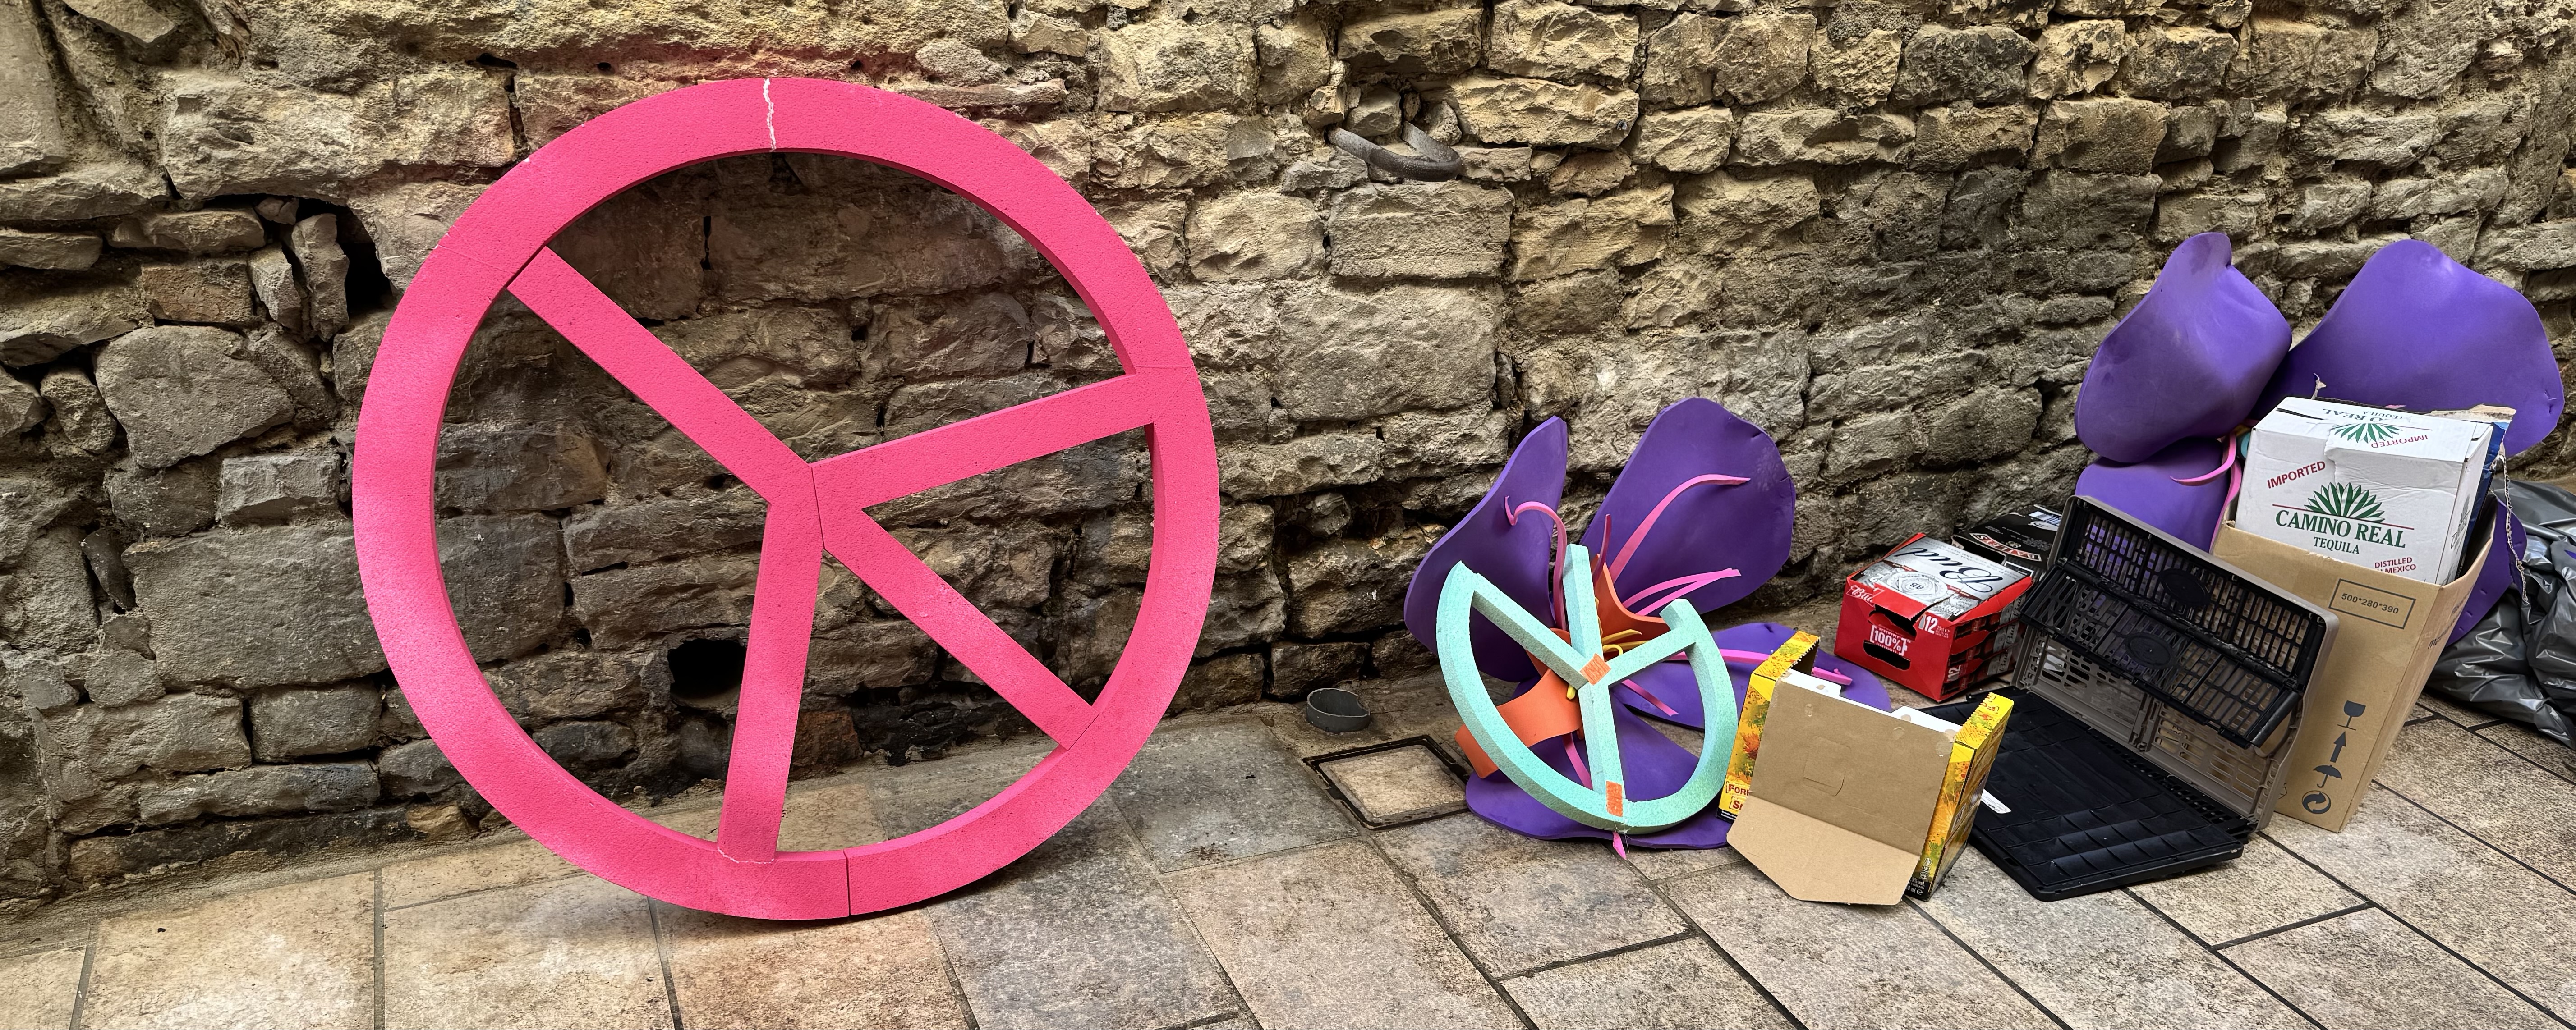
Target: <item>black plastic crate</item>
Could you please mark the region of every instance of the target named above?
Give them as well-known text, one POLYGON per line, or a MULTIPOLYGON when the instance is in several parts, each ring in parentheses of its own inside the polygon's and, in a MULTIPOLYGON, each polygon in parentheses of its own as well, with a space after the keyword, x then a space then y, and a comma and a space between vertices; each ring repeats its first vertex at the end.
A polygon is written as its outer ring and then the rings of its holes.
POLYGON ((2256 746, 2269 738, 2297 705, 2323 650, 2314 607, 2227 568, 2204 553, 2113 513, 2105 506, 2080 499, 2071 505, 2047 576, 2020 602, 2019 621, 2054 636, 2240 746, 2256 746))
MULTIPOLYGON (((1988 807, 1974 822, 1971 841, 2037 898, 2055 900, 2173 876, 2234 858, 2271 815, 2285 788, 2289 754, 2307 681, 2331 645, 2335 616, 2090 499, 2076 498, 2049 569, 2014 610, 2025 625, 2016 647, 2009 695, 2017 701, 1985 790, 2008 811, 1988 807)), ((1958 722, 1974 705, 1962 701, 1928 712, 1958 722)))

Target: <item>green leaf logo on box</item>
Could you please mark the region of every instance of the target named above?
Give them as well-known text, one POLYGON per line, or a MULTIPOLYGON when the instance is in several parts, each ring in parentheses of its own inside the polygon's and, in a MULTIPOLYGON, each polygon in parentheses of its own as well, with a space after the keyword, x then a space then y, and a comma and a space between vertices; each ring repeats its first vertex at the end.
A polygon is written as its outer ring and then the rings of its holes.
MULTIPOLYGON (((2305 506, 2307 510, 2332 517, 2377 522, 2384 517, 2384 506, 2371 491, 2355 485, 2344 483, 2331 483, 2312 493, 2305 506)), ((2360 424, 2351 428, 2372 428, 2376 424, 2360 424)), ((2340 433, 2345 427, 2338 426, 2335 430, 2340 433)))
POLYGON ((2338 437, 2367 445, 2380 443, 2396 438, 2401 429, 2393 424, 2378 422, 2352 422, 2338 424, 2330 427, 2329 432, 2338 437))

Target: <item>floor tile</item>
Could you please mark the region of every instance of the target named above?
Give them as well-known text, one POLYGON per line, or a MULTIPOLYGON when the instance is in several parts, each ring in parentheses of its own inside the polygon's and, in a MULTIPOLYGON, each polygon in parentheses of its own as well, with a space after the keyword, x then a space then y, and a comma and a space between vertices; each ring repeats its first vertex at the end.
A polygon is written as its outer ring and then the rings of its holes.
POLYGON ((856 776, 845 776, 827 782, 792 787, 785 799, 780 842, 782 850, 837 850, 886 840, 864 780, 856 776))
POLYGON ((2499 721, 2496 717, 2450 700, 2429 690, 2420 695, 2418 705, 2457 725, 2473 728, 2480 727, 2499 721))
POLYGON ((1458 777, 1429 746, 1414 745, 1319 763, 1319 770, 1352 804, 1367 824, 1381 826, 1430 818, 1465 809, 1463 789, 1458 777))
POLYGON ((1880 1026, 2019 1027, 2047 1025, 2048 1017, 1949 938, 1922 913, 1909 906, 1849 906, 1803 902, 1791 899, 1747 863, 1661 884, 1663 893, 1804 1025, 1811 1028, 1880 1026))
POLYGON ((2561 778, 2576 782, 2576 751, 2519 723, 2499 722, 2476 731, 2478 735, 2514 753, 2561 778))
POLYGON ((1499 981, 1502 987, 1540 1030, 1601 1030, 1723 1027, 1786 1028, 1794 1025, 1703 939, 1690 938, 1499 981))
POLYGON ((2405 727, 2375 777, 2378 782, 2564 884, 2576 886, 2576 785, 2537 767, 2481 736, 2439 720, 2405 727))
POLYGON ((69 1028, 74 1013, 85 949, 71 948, 0 959, 0 982, 10 985, 7 990, 0 990, 0 1028, 69 1028))
POLYGON ((1470 815, 1456 815, 1379 832, 1377 841, 1400 870, 1412 879, 1470 955, 1491 975, 1503 976, 1687 932, 1690 926, 1660 900, 1640 874, 1600 842, 1539 840, 1515 833, 1470 815))
POLYGON ((2227 956, 2329 1030, 2393 1027, 2422 1028, 2557 1028, 2556 1022, 2383 912, 2372 908, 2230 947, 2227 956))
POLYGON ((384 927, 384 1025, 388 1027, 669 1027, 672 1021, 646 900, 631 891, 585 876, 480 893, 387 912, 384 927))
POLYGON ((1461 723, 1441 677, 1435 672, 1406 678, 1361 680, 1345 685, 1359 694, 1372 713, 1372 723, 1363 730, 1342 734, 1324 733, 1304 721, 1301 708, 1288 705, 1262 706, 1258 715, 1299 759, 1415 737, 1429 737, 1445 751, 1452 751, 1451 736, 1461 723))
POLYGON ((1257 718, 1235 715, 1216 722, 1179 721, 1156 732, 1108 791, 1156 867, 1167 872, 1204 864, 1264 854, 1350 836, 1356 831, 1351 821, 1257 718))
MULTIPOLYGON (((2133 886, 2129 891, 2207 943, 2215 945, 2360 905, 2362 899, 2284 851, 2269 839, 2259 835, 2250 840, 2243 854, 2231 862, 2175 878, 2133 886)), ((2291 821, 2281 817, 2274 825, 2291 821)))
POLYGON ((1741 853, 1730 847, 1706 849, 1650 849, 1633 846, 1628 849, 1627 860, 1650 880, 1658 881, 1680 877, 1723 866, 1744 863, 1741 853))
POLYGON ((2329 833, 2292 820, 2276 820, 2266 832, 2281 845, 2556 1013, 2576 1016, 2576 966, 2564 960, 2569 927, 2576 927, 2576 896, 2457 830, 2382 787, 2375 787, 2342 833, 2329 833))
POLYGON ((385 907, 389 910, 482 890, 523 885, 585 873, 534 841, 523 838, 514 841, 450 850, 425 858, 388 865, 382 871, 385 907))
POLYGON ((147 912, 107 920, 99 929, 81 1021, 95 1027, 367 1027, 374 1021, 374 875, 365 873, 247 892, 173 911, 147 912))
POLYGON ((1104 799, 1030 854, 986 879, 925 906, 978 1024, 986 1028, 1074 1026, 1175 1026, 1242 1010, 1220 968, 1162 884, 1113 804, 1104 799))
POLYGON ((671 974, 685 1024, 697 1027, 967 1027, 966 1009, 951 989, 943 953, 928 919, 921 911, 900 911, 867 918, 804 923, 742 919, 662 905, 656 906, 667 945, 671 974))
POLYGON ((2052 902, 2040 902, 1977 851, 1962 855, 1933 897, 1917 905, 2071 1028, 2151 1025, 2303 1028, 2310 1025, 2263 989, 2129 895, 2116 890, 2052 902))
POLYGON ((1363 841, 1349 840, 1174 874, 1166 879, 1264 1027, 1517 1027, 1520 1022, 1375 850, 1363 841))

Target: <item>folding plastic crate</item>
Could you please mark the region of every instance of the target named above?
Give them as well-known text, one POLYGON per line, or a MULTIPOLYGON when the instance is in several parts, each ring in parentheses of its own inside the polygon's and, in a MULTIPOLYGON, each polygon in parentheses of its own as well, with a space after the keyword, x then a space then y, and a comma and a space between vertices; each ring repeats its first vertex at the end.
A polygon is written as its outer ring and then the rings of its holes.
MULTIPOLYGON (((1975 822, 1971 841, 2036 897, 2055 900, 2173 876, 2234 858, 2270 816, 2283 791, 2300 702, 2334 637, 2335 616, 2089 498, 2075 498, 2043 579, 2017 603, 2021 626, 2010 689, 2017 705, 1985 790, 1992 802, 1975 822)), ((1956 722, 1972 707, 1963 701, 1928 711, 1956 722)))

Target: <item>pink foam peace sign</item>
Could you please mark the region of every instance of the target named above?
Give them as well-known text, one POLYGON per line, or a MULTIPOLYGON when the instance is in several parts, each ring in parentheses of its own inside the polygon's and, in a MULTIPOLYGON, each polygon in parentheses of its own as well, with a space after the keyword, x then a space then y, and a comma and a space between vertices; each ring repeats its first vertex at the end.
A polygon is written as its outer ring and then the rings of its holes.
POLYGON ((1072 188, 1004 138, 938 107, 859 85, 803 78, 708 83, 639 100, 582 125, 531 154, 458 218, 406 291, 376 356, 358 429, 353 472, 355 531, 365 593, 386 656, 415 712, 456 768, 499 810, 559 855, 613 882, 686 907, 766 918, 828 918, 912 904, 983 877, 1050 837, 1095 799, 1141 747, 1184 675, 1210 598, 1216 553, 1217 473, 1209 412, 1186 346, 1164 301, 1124 242, 1072 188), (553 762, 504 709, 478 670, 455 620, 436 554, 433 475, 437 436, 451 383, 471 333, 505 288, 765 499, 767 518, 724 805, 715 842, 665 829, 601 797, 553 762), (573 218, 619 191, 673 168, 730 155, 780 151, 846 155, 911 172, 968 197, 1021 234, 1060 270, 1097 317, 1124 370, 1119 377, 808 464, 544 245, 573 218), (894 840, 830 852, 780 852, 776 844, 823 555, 827 550, 1048 734, 1058 746, 1026 776, 983 804, 941 825, 894 840), (867 507, 1142 426, 1149 435, 1155 536, 1140 617, 1096 702, 1081 698, 864 512, 867 507))

